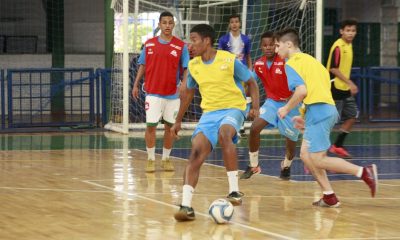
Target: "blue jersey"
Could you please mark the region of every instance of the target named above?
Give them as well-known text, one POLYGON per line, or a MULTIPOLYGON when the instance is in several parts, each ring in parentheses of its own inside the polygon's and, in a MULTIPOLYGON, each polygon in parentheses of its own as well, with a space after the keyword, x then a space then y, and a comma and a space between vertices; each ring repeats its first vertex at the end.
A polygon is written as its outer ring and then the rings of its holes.
POLYGON ((240 33, 240 38, 237 39, 233 37, 231 33, 230 33, 223 35, 219 40, 218 49, 228 51, 236 55, 237 59, 239 59, 246 67, 247 65, 246 57, 250 54, 251 47, 251 43, 250 40, 247 35, 241 34, 240 33))

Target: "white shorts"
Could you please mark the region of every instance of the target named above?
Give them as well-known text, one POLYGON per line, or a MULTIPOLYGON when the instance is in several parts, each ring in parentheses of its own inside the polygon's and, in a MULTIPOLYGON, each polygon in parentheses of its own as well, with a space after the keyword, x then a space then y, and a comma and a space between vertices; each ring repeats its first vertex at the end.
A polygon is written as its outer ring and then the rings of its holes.
POLYGON ((161 118, 165 121, 174 125, 176 116, 179 110, 180 104, 180 99, 167 99, 155 96, 146 96, 145 100, 146 122, 148 124, 156 126, 161 119, 161 118))

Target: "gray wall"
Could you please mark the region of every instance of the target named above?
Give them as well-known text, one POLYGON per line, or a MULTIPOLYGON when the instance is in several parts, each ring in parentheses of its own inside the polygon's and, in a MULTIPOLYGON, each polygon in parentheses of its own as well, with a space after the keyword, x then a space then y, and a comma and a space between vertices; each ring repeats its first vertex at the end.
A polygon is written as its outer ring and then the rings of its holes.
MULTIPOLYGON (((65 67, 104 67, 104 0, 64 0, 64 28, 65 32, 64 37, 65 55, 65 67)), ((29 35, 38 36, 38 54, 0 54, 0 69, 12 68, 41 67, 51 67, 51 55, 46 52, 46 14, 42 0, 0 0, 0 35, 16 36, 29 35)))

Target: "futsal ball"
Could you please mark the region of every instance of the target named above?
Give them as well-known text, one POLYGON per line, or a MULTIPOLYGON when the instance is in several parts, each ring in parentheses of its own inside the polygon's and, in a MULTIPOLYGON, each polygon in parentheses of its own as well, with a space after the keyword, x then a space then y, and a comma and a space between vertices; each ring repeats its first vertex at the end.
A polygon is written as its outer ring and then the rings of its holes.
POLYGON ((213 220, 218 224, 223 224, 229 222, 232 217, 234 212, 234 208, 233 206, 230 202, 225 199, 218 199, 214 201, 210 205, 209 209, 209 213, 213 220))

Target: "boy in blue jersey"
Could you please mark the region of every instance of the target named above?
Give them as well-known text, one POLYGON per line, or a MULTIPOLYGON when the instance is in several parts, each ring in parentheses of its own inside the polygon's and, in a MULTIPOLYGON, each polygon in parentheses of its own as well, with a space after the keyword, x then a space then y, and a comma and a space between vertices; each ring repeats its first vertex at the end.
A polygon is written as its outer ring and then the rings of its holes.
POLYGON ((221 37, 218 42, 218 49, 228 51, 236 55, 237 59, 239 59, 242 63, 248 67, 248 69, 253 69, 250 53, 251 47, 251 43, 249 37, 241 33, 241 28, 240 15, 234 14, 229 17, 229 32, 221 37))
POLYGON ((339 173, 344 173, 351 174, 360 178, 369 186, 371 193, 371 197, 375 196, 378 184, 377 169, 375 164, 363 167, 358 166, 346 161, 341 158, 327 156, 327 151, 330 147, 330 133, 338 118, 338 114, 330 90, 331 84, 329 74, 325 67, 314 58, 307 54, 301 52, 299 48, 300 40, 298 33, 295 29, 290 28, 281 31, 278 35, 276 43, 276 50, 280 57, 290 59, 286 62, 285 69, 288 80, 289 89, 294 91, 293 95, 286 105, 282 107, 277 111, 280 118, 285 118, 289 112, 301 102, 305 103, 305 120, 299 116, 294 118, 295 126, 299 128, 304 128, 304 135, 301 149, 300 156, 304 163, 314 176, 323 191, 323 197, 319 200, 313 203, 314 206, 323 207, 338 207, 340 203, 333 190, 326 173, 327 170, 339 173))
MULTIPOLYGON (((229 17, 229 33, 225 34, 226 35, 221 36, 218 42, 218 49, 228 51, 236 55, 237 59, 239 60, 251 70, 253 69, 251 57, 250 53, 251 49, 251 42, 248 36, 241 33, 241 22, 240 15, 234 14, 229 17)), ((248 109, 250 109, 251 103, 251 99, 248 94, 247 90, 245 90, 247 98, 248 109)), ((240 135, 245 135, 244 121, 240 131, 240 135)), ((246 114, 246 118, 248 117, 246 114)))
POLYGON ((194 220, 195 216, 194 211, 191 205, 193 193, 198 181, 200 169, 206 158, 218 142, 222 146, 223 159, 227 172, 229 188, 228 200, 234 205, 241 205, 243 193, 239 192, 237 158, 236 148, 237 134, 244 120, 246 105, 242 82, 246 83, 253 101, 253 105, 250 113, 254 118, 259 116, 259 96, 257 83, 251 77, 251 72, 239 60, 235 59, 235 55, 225 51, 217 50, 212 47, 215 37, 215 31, 210 25, 200 24, 192 28, 190 33, 191 49, 195 57, 189 63, 188 70, 187 87, 175 122, 171 129, 172 134, 176 137, 181 128, 181 122, 185 112, 193 98, 197 86, 202 98, 201 106, 203 113, 192 137, 192 148, 184 175, 184 184, 182 194, 182 202, 179 210, 174 216, 177 221, 185 221, 194 220))

